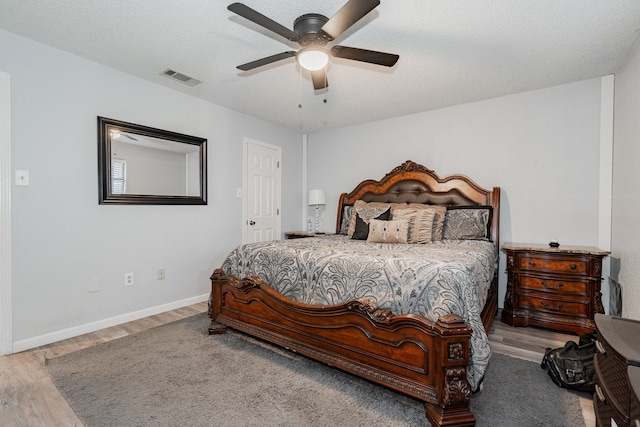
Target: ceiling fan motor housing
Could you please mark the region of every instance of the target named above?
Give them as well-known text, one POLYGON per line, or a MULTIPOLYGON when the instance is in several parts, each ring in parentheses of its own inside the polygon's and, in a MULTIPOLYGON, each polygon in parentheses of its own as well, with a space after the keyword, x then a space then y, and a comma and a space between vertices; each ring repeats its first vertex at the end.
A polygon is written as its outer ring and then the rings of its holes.
POLYGON ((301 46, 305 47, 310 45, 319 46, 324 46, 325 44, 333 39, 323 32, 320 31, 322 27, 329 19, 323 15, 315 13, 308 13, 310 14, 305 14, 297 18, 294 22, 294 31, 299 35, 298 42, 301 46))

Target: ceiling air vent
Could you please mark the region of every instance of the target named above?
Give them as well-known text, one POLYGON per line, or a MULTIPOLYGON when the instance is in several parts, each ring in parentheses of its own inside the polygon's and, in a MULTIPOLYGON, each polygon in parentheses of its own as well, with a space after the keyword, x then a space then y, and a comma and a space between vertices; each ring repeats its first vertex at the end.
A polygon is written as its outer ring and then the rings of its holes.
POLYGON ((166 69, 160 74, 173 79, 190 86, 194 86, 203 82, 196 79, 181 73, 175 71, 170 69, 166 69))

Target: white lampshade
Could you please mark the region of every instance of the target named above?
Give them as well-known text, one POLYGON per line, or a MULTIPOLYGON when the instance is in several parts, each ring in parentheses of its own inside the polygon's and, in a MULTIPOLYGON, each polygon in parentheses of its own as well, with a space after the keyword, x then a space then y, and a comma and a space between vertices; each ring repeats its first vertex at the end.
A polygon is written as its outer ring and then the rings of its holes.
POLYGON ((322 49, 316 48, 304 48, 297 53, 296 58, 299 64, 306 69, 312 71, 316 71, 322 69, 328 62, 328 55, 326 51, 322 49))
POLYGON ((309 191, 308 201, 308 205, 324 205, 326 204, 325 195, 324 191, 319 189, 314 189, 309 191))

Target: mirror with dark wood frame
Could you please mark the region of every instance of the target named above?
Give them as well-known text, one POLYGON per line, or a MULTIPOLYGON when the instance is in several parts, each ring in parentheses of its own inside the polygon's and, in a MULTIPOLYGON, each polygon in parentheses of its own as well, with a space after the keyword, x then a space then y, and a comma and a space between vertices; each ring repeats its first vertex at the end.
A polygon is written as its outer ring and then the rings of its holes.
POLYGON ((174 204, 207 205, 207 139, 125 122, 98 116, 98 152, 99 204, 174 204))

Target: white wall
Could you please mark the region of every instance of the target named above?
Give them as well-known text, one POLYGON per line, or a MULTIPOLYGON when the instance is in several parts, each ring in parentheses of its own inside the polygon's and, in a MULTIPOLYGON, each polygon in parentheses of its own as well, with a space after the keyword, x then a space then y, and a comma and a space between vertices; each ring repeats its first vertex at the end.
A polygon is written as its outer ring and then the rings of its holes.
MULTIPOLYGON (((308 187, 325 189, 327 196, 327 206, 324 215, 328 230, 334 230, 338 197, 342 192, 350 191, 361 181, 369 178, 380 179, 394 167, 409 159, 432 169, 441 176, 458 173, 466 174, 484 188, 501 186, 501 241, 546 243, 554 238, 563 244, 598 246, 600 79, 592 79, 564 85, 372 123, 322 132, 308 136, 308 187)), ((501 254, 500 301, 503 305, 506 280, 504 255, 501 254)))
POLYGON ((242 200, 236 197, 236 189, 242 186, 242 140, 247 137, 283 147, 282 229, 298 229, 301 213, 301 138, 297 133, 248 117, 0 30, 0 70, 11 74, 12 87, 12 169, 29 170, 31 185, 12 188, 12 241, 13 339, 16 351, 87 328, 104 326, 106 319, 123 319, 132 313, 141 313, 202 297, 208 293, 210 273, 242 239, 242 200), (200 137, 208 138, 208 206, 123 206, 98 205, 97 146, 97 115, 200 137), (94 293, 87 292, 92 278, 101 278, 101 290, 94 293), (135 286, 123 287, 125 272, 135 272, 135 286), (166 268, 166 280, 156 281, 157 268, 166 268))
POLYGON ((614 143, 612 246, 612 257, 619 265, 619 277, 612 267, 612 277, 617 278, 622 288, 623 316, 640 320, 640 192, 638 188, 640 181, 640 95, 640 38, 635 43, 628 58, 616 74, 615 96, 614 143))

